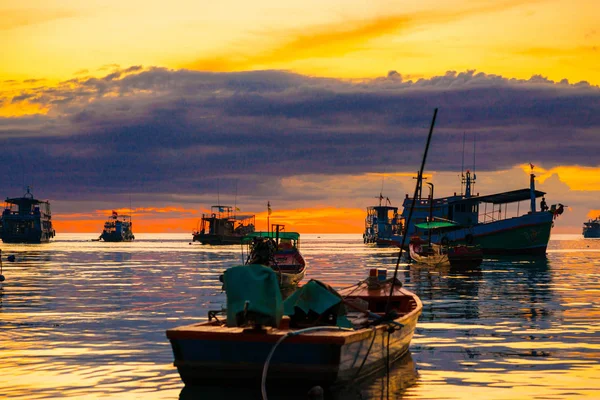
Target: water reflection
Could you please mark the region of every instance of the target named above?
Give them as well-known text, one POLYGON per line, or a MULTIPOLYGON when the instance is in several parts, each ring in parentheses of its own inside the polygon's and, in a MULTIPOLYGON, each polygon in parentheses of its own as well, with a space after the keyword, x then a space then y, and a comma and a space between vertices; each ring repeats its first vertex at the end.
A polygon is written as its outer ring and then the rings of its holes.
MULTIPOLYGON (((6 279, 0 299, 0 396, 13 399, 90 398, 123 399, 173 399, 187 394, 175 368, 165 329, 206 319, 206 310, 219 308, 226 300, 217 276, 227 267, 241 262, 240 247, 189 246, 189 235, 136 236, 136 242, 111 246, 89 241, 89 235, 37 246, 2 245, 3 255, 15 254, 16 262, 3 264, 6 279)), ((405 287, 419 294, 425 306, 411 348, 412 371, 419 367, 418 379, 396 364, 390 377, 390 398, 430 399, 501 398, 563 398, 594 395, 600 384, 600 300, 600 241, 574 240, 551 241, 547 258, 488 258, 477 269, 436 269, 415 265, 400 265, 400 275, 405 287)), ((303 235, 302 251, 310 265, 307 277, 322 280, 337 288, 353 284, 367 276, 369 268, 386 268, 391 272, 396 264, 397 250, 365 247, 360 236, 303 235)), ((387 382, 380 375, 342 393, 328 393, 339 398, 386 399, 387 382)))
MULTIPOLYGON (((391 365, 389 377, 383 370, 359 382, 332 389, 326 390, 322 398, 326 400, 400 399, 406 391, 417 382, 418 378, 417 368, 410 352, 391 365)), ((258 400, 262 399, 260 387, 250 388, 237 387, 234 383, 236 378, 232 375, 232 383, 231 387, 213 386, 187 386, 182 389, 179 399, 184 400, 214 399, 241 400, 239 399, 258 400)), ((294 400, 306 400, 311 397, 307 394, 311 388, 289 387, 271 387, 267 386, 268 399, 281 400, 287 399, 294 400)))

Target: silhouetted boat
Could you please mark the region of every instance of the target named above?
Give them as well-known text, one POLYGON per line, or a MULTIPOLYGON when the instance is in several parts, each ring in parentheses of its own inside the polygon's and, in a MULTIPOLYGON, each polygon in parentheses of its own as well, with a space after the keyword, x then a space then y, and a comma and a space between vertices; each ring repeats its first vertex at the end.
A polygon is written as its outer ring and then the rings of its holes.
MULTIPOLYGON (((401 234, 378 238, 377 243, 385 245, 401 245, 403 233, 411 237, 416 235, 427 241, 427 233, 414 225, 427 220, 432 206, 434 219, 450 220, 457 223, 456 227, 432 236, 432 243, 441 243, 445 241, 456 244, 477 245, 481 248, 484 254, 545 254, 556 213, 552 211, 543 211, 536 209, 536 199, 546 194, 535 189, 534 173, 530 173, 530 188, 511 191, 482 196, 471 194, 471 186, 476 179, 467 170, 465 179, 466 189, 464 195, 456 195, 440 198, 422 197, 418 188, 418 196, 415 200, 414 218, 409 227, 404 227, 401 234), (519 203, 527 200, 531 205, 520 215, 518 205, 516 215, 512 216, 507 215, 506 204, 519 203)), ((404 201, 400 223, 404 224, 413 200, 407 196, 404 201)))
POLYGON ((237 215, 235 207, 216 205, 211 207, 211 214, 203 214, 201 220, 201 225, 199 230, 193 232, 193 241, 197 241, 203 244, 218 245, 223 245, 240 244, 244 236, 255 231, 255 215, 237 215))
POLYGON ((38 243, 47 242, 56 235, 52 225, 50 203, 46 201, 35 199, 27 186, 27 191, 22 197, 14 198, 7 198, 5 208, 2 214, 0 234, 1 238, 4 243, 38 243))
POLYGON ((382 194, 379 195, 379 206, 367 206, 367 215, 365 219, 365 229, 363 235, 363 243, 376 243, 379 238, 385 238, 402 233, 402 227, 399 222, 398 207, 392 207, 389 198, 385 197, 386 203, 382 205, 384 198, 382 194))
POLYGON ((99 240, 103 240, 106 242, 128 242, 134 240, 135 238, 132 231, 132 225, 131 216, 127 215, 123 215, 119 216, 117 212, 113 210, 112 214, 105 223, 102 234, 100 235, 99 240))
POLYGON ((584 238, 600 238, 600 216, 595 219, 591 219, 586 222, 584 222, 583 233, 584 238))

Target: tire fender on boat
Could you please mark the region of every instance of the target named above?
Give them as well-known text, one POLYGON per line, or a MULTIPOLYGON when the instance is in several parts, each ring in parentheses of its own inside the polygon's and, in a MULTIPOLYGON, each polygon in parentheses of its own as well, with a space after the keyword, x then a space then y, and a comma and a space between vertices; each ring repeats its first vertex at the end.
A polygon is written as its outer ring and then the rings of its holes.
POLYGON ((465 236, 465 240, 467 244, 471 244, 473 243, 473 239, 474 239, 472 234, 468 234, 465 236))

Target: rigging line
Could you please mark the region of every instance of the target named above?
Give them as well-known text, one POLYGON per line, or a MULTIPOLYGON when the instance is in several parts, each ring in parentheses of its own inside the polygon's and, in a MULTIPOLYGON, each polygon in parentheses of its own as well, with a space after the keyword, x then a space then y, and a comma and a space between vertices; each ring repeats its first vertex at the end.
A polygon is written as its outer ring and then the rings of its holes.
POLYGON ((466 134, 467 133, 463 132, 463 140, 462 155, 461 174, 461 196, 464 192, 463 190, 464 180, 464 165, 465 145, 465 138, 466 134))
MULTIPOLYGON (((386 305, 386 313, 390 311, 391 302, 391 298, 397 279, 398 271, 402 255, 411 221, 412 216, 419 187, 419 178, 417 182, 412 200, 408 217, 405 226, 406 226, 404 234, 402 236, 402 240, 393 276, 389 294, 386 305)), ((422 177, 422 176, 426 161, 429 147, 438 110, 438 108, 435 108, 431 124, 421 165, 418 177, 422 177)))

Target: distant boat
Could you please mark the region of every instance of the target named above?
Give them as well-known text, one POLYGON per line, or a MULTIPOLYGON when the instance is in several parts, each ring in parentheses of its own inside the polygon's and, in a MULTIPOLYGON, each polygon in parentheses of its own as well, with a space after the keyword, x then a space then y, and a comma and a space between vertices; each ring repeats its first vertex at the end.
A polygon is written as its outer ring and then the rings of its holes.
POLYGON ((401 225, 399 224, 398 207, 392 207, 389 198, 385 197, 386 203, 382 205, 384 198, 382 194, 379 195, 379 206, 367 206, 367 215, 365 219, 365 229, 363 235, 363 243, 376 243, 379 238, 387 238, 401 233, 401 225))
POLYGON ((300 235, 296 232, 283 232, 283 225, 276 225, 276 230, 273 232, 254 232, 247 235, 242 241, 248 245, 248 256, 245 264, 258 264, 267 266, 271 268, 278 274, 281 290, 295 289, 300 281, 304 278, 307 268, 307 264, 300 252, 300 235))
POLYGON ((240 244, 244 236, 255 231, 255 215, 241 215, 236 214, 237 209, 230 206, 215 205, 211 207, 211 214, 202 214, 200 229, 193 232, 193 241, 197 241, 203 244, 218 245, 223 245, 240 244))
POLYGON ((409 251, 410 257, 414 262, 436 267, 446 267, 450 266, 458 268, 478 267, 482 263, 483 257, 483 252, 478 246, 462 245, 451 245, 447 243, 443 244, 430 243, 423 241, 419 236, 412 238, 409 244, 409 251))
MULTIPOLYGON (((432 236, 432 243, 448 242, 456 244, 479 245, 484 254, 545 254, 554 220, 564 209, 562 205, 554 206, 549 210, 536 210, 536 199, 546 194, 535 189, 535 175, 531 172, 529 188, 481 196, 471 194, 471 188, 475 181, 475 175, 467 171, 464 179, 465 187, 465 194, 440 198, 422 197, 420 188, 415 202, 414 213, 410 226, 404 226, 400 234, 378 237, 375 243, 383 245, 401 245, 403 233, 411 237, 416 235, 427 241, 427 231, 414 226, 419 223, 427 221, 430 214, 430 206, 433 210, 433 219, 451 220, 457 223, 455 228, 432 236), (506 204, 517 204, 517 213, 514 217, 507 215, 506 204), (523 213, 519 214, 519 204, 522 200, 529 202, 529 207, 524 207, 523 213)), ((397 224, 405 224, 413 199, 407 195, 404 201, 404 208, 397 224)))
POLYGON ((584 238, 600 238, 600 216, 599 216, 595 219, 590 219, 589 221, 585 222, 584 221, 583 234, 584 238))
POLYGON ((27 191, 23 197, 13 198, 7 198, 5 208, 2 214, 0 234, 1 238, 4 243, 40 243, 47 242, 56 235, 52 225, 50 203, 46 201, 35 199, 27 186, 27 191))
POLYGON ((116 211, 113 211, 112 214, 104 224, 104 227, 102 233, 98 239, 107 242, 128 242, 134 240, 135 238, 132 231, 132 225, 131 216, 127 215, 120 215, 120 217, 116 211))
POLYGON ((225 272, 223 280, 227 298, 227 310, 208 311, 208 321, 169 329, 166 334, 171 344, 177 369, 186 386, 214 384, 261 387, 265 399, 268 387, 284 385, 292 390, 317 385, 324 387, 349 383, 383 369, 407 353, 423 305, 416 295, 401 287, 401 283, 371 269, 369 278, 338 292, 322 282, 311 280, 282 302, 276 274, 269 268, 257 264, 232 267, 225 272))

